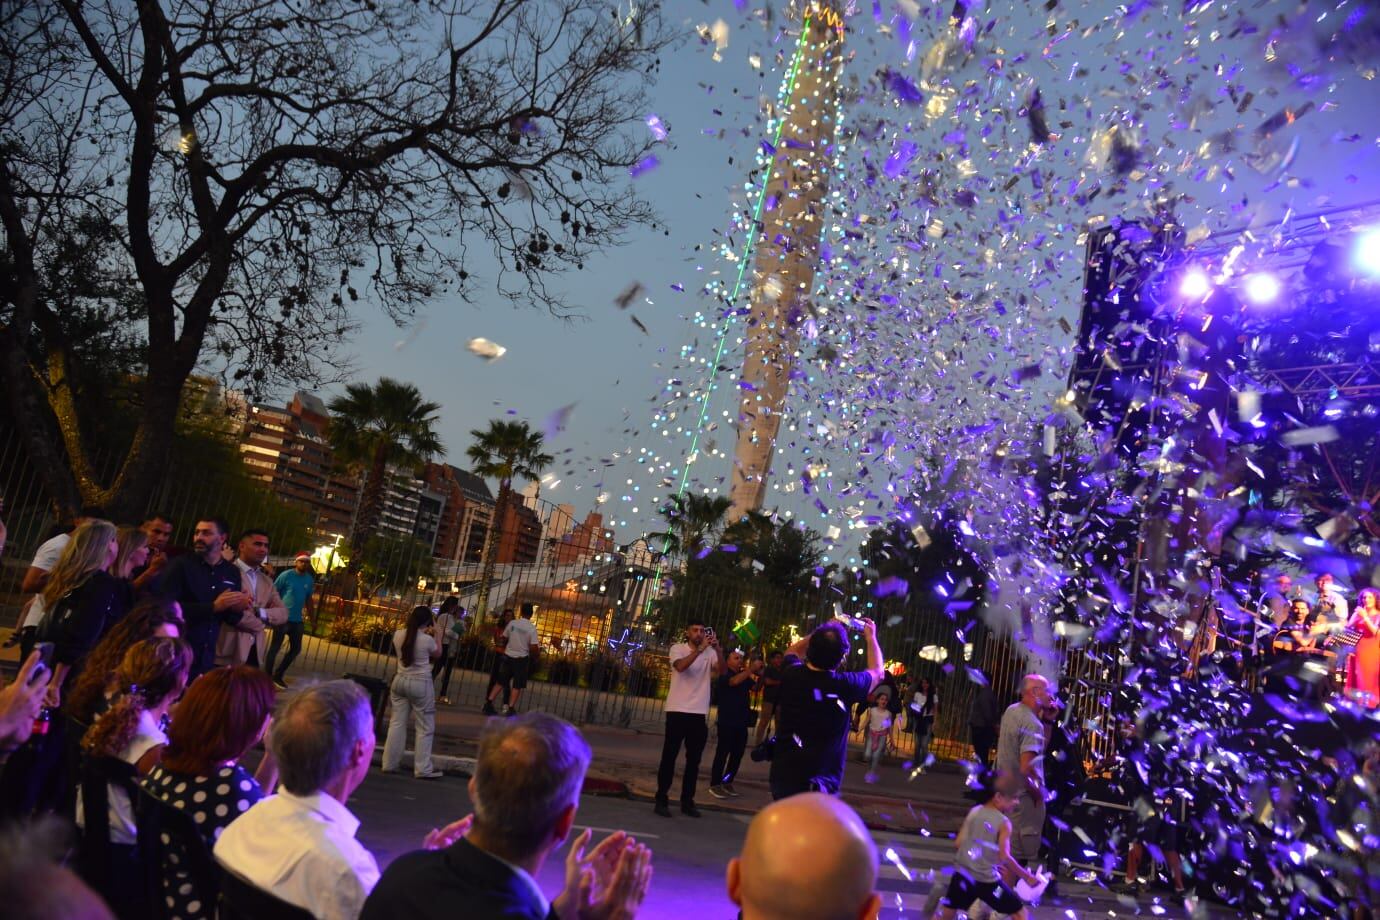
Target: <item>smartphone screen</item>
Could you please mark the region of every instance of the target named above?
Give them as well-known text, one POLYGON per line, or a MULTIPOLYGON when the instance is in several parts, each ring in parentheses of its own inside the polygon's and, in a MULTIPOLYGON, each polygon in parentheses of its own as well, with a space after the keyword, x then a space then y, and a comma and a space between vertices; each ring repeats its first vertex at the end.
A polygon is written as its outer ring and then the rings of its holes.
POLYGON ((51 673, 55 649, 54 643, 49 642, 39 642, 34 647, 40 654, 40 665, 31 673, 30 684, 38 681, 46 674, 51 673))

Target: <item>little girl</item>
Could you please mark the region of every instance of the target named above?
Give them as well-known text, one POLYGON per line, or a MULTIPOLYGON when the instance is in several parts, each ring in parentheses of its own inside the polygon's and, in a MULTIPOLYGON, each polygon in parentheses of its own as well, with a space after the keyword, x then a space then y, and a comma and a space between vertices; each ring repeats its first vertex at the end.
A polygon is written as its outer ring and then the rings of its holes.
POLYGON ((862 726, 865 733, 865 743, 864 758, 871 765, 865 777, 866 782, 874 784, 877 780, 877 770, 881 757, 888 747, 893 718, 888 710, 889 694, 883 689, 876 694, 872 708, 867 711, 862 726))

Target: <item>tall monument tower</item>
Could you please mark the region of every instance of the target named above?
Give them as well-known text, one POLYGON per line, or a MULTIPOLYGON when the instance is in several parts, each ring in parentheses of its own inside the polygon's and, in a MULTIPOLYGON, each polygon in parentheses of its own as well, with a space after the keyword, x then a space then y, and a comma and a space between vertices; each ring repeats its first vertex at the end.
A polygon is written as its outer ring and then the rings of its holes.
POLYGON ((844 59, 844 17, 834 2, 813 2, 804 9, 802 43, 789 74, 777 146, 764 145, 763 167, 769 171, 759 214, 750 230, 757 235, 737 418, 738 430, 731 489, 730 521, 763 506, 769 471, 796 357, 801 328, 812 313, 813 286, 826 210, 828 176, 835 160, 835 143, 839 114, 838 92, 844 59))

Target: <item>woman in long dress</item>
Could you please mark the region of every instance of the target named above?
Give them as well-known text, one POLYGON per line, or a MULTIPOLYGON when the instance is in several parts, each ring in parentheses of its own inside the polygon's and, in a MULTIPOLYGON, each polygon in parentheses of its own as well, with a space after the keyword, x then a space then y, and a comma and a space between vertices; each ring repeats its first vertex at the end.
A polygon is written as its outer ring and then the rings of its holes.
POLYGON ((1357 608, 1347 627, 1360 635, 1355 647, 1347 660, 1347 671, 1345 679, 1345 692, 1348 697, 1356 700, 1371 708, 1380 707, 1380 593, 1368 587, 1360 593, 1357 608))

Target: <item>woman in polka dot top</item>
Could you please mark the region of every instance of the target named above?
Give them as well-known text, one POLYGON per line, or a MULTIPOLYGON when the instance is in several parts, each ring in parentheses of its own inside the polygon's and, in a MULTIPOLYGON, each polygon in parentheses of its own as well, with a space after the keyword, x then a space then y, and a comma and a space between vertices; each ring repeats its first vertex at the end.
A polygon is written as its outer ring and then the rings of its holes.
MULTIPOLYGON (((227 825, 270 791, 276 782, 276 767, 267 753, 253 776, 239 762, 242 756, 265 736, 274 702, 274 686, 266 672, 247 666, 215 668, 192 683, 178 707, 168 733, 169 740, 161 761, 142 781, 147 791, 190 815, 200 830, 209 849, 227 825)), ((214 917, 218 891, 197 891, 177 842, 164 836, 164 863, 160 873, 168 916, 188 920, 214 917)))

